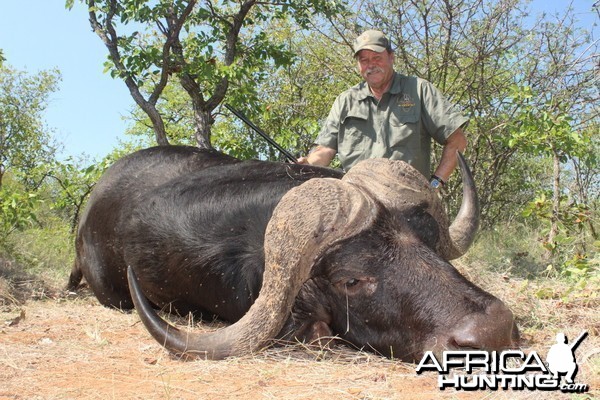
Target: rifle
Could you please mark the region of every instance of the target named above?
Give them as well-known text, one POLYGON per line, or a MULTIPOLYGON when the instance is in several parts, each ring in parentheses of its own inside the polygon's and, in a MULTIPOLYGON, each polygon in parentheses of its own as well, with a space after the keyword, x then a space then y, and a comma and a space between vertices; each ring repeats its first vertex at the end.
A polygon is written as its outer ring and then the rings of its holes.
POLYGON ((249 120, 245 115, 228 104, 224 104, 225 107, 233 113, 268 142, 278 150, 289 160, 294 163, 297 163, 297 159, 293 155, 283 148, 263 131, 249 120))

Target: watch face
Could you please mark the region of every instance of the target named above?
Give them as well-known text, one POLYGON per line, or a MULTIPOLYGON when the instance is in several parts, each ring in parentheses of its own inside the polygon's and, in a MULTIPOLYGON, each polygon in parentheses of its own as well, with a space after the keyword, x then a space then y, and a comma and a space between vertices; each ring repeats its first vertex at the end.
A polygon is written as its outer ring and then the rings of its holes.
POLYGON ((433 189, 437 189, 441 186, 441 182, 440 181, 436 179, 432 179, 430 182, 431 187, 435 188, 433 189))

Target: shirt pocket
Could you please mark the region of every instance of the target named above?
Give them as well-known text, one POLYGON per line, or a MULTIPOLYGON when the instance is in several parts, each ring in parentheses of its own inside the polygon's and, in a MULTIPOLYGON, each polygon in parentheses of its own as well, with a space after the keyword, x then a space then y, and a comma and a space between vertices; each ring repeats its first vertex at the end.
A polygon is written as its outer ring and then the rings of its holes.
POLYGON ((418 137, 419 131, 419 119, 417 114, 398 114, 392 113, 390 116, 390 125, 389 146, 392 147, 405 146, 411 139, 413 140, 418 137))
POLYGON ((368 117, 360 113, 349 113, 343 120, 341 124, 341 137, 339 138, 338 149, 340 154, 350 154, 361 151, 365 148, 365 144, 369 139, 368 130, 369 132, 368 121, 368 117))

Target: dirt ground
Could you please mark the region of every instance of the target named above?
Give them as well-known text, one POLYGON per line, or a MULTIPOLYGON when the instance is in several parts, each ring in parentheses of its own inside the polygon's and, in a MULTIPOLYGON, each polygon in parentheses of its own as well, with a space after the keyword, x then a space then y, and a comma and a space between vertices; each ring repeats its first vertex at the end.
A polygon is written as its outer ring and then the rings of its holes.
MULTIPOLYGON (((523 391, 474 391, 438 390, 436 373, 415 374, 415 366, 338 346, 328 349, 310 348, 298 345, 267 349, 255 355, 221 361, 183 361, 170 356, 148 334, 135 313, 126 313, 102 307, 93 297, 82 295, 77 296, 46 292, 41 288, 29 294, 27 299, 2 299, 2 284, 0 280, 0 321, 0 399, 270 399, 512 399, 516 398, 531 399, 595 398, 600 395, 598 319, 590 326, 590 310, 585 311, 586 323, 578 324, 576 319, 562 328, 569 337, 575 337, 585 325, 590 334, 577 351, 579 373, 576 380, 588 384, 591 390, 585 394, 568 395, 557 392, 523 391)), ((544 356, 553 341, 553 332, 529 338, 528 348, 544 356)), ((564 312, 574 316, 572 304, 569 309, 555 309, 556 313, 564 312)))

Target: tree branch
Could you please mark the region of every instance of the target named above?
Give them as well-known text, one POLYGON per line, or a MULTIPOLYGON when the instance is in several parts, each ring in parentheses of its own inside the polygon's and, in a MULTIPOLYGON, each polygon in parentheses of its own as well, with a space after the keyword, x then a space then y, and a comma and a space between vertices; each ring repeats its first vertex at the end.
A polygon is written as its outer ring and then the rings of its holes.
POLYGON ((106 15, 105 26, 100 23, 94 10, 96 9, 94 0, 88 0, 89 21, 94 32, 101 38, 108 50, 110 57, 119 73, 119 76, 123 79, 131 94, 134 100, 146 113, 152 121, 157 143, 161 145, 169 145, 166 135, 164 124, 160 115, 156 109, 155 104, 147 101, 141 93, 139 86, 126 69, 122 62, 118 47, 118 36, 113 25, 113 18, 116 12, 117 7, 116 0, 109 0, 109 10, 106 15))

